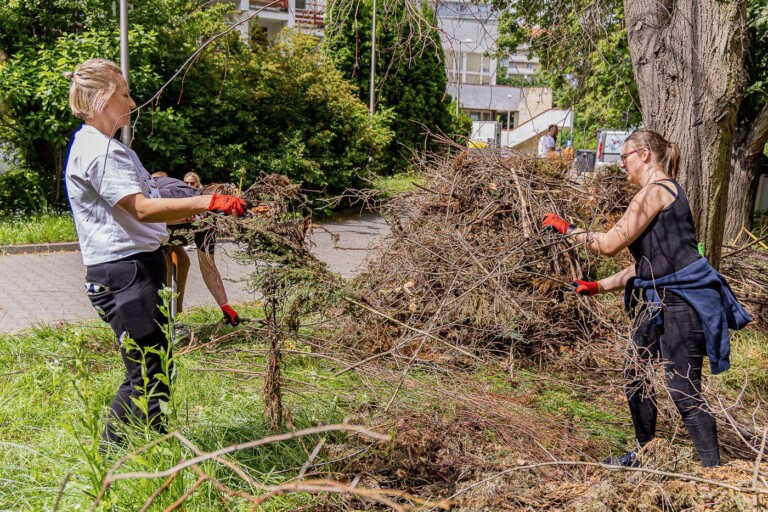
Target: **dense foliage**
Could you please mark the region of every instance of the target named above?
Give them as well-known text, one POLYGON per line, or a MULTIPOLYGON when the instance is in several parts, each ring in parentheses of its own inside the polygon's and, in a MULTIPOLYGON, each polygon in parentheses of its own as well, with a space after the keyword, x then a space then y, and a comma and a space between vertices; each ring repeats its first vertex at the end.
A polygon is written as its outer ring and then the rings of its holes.
POLYGON ((579 0, 576 7, 572 3, 495 0, 494 4, 501 9, 498 49, 501 54, 513 52, 522 45, 528 45, 530 53, 540 59, 543 79, 547 80, 553 89, 555 107, 570 108, 576 113, 575 128, 581 134, 574 134, 575 140, 594 140, 595 130, 602 127, 626 129, 640 125, 642 121, 636 84, 634 80, 625 27, 623 25, 623 2, 612 0, 594 2, 579 0))
MULTIPOLYGON (((309 188, 335 191, 354 184, 369 171, 379 172, 381 150, 391 141, 385 115, 372 117, 331 63, 322 58, 315 40, 299 34, 285 34, 276 40, 247 46, 235 30, 211 43, 185 72, 163 90, 162 94, 135 116, 133 145, 148 170, 165 170, 178 177, 188 171, 197 171, 205 181, 250 182, 262 172, 275 172, 287 175, 309 188)), ((22 162, 42 176, 41 182, 53 198, 61 197, 60 183, 67 141, 80 122, 69 113, 67 98, 69 82, 61 75, 91 56, 119 60, 118 18, 111 2, 92 0, 87 2, 22 0, 0 7, 0 46, 8 57, 0 67, 0 140, 9 142, 22 162)), ((132 97, 140 104, 149 100, 203 42, 228 28, 230 3, 203 7, 191 0, 150 0, 136 4, 130 12, 130 81, 132 97)))
MULTIPOLYGON (((556 107, 571 108, 576 112, 576 129, 583 132, 587 139, 594 139, 594 130, 601 127, 625 129, 639 126, 642 122, 637 84, 634 79, 624 20, 624 2, 617 0, 562 2, 551 2, 494 0, 493 4, 501 9, 499 48, 501 54, 512 52, 521 45, 529 45, 530 53, 540 59, 544 78, 552 85, 556 107)), ((764 43, 768 33, 768 3, 764 0, 748 0, 747 8, 750 37, 753 43, 749 61, 750 85, 743 108, 756 109, 765 104, 768 97, 768 47, 764 43)))
MULTIPOLYGON (((470 127, 462 118, 456 119, 453 114, 454 105, 446 92, 447 80, 440 34, 435 28, 437 24, 434 9, 427 3, 389 2, 378 1, 377 6, 376 40, 375 101, 376 109, 391 110, 393 116, 392 127, 395 136, 387 152, 389 158, 387 170, 393 173, 406 168, 410 150, 432 149, 436 147, 435 141, 429 137, 429 133, 450 135, 468 133, 470 127)), ((339 0, 328 4, 326 25, 326 47, 335 64, 349 82, 357 86, 359 97, 367 103, 370 99, 371 41, 373 1, 369 0, 339 0)))

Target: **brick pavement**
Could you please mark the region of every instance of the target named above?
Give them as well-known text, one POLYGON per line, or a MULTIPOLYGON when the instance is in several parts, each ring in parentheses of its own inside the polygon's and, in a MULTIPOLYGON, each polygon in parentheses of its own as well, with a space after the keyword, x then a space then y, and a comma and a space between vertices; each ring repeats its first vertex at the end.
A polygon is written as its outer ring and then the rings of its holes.
MULTIPOLYGON (((69 252, 35 253, 0 255, 0 332, 14 332, 40 324, 53 324, 96 318, 96 314, 86 296, 83 287, 85 272, 79 251, 69 252)), ((323 223, 324 228, 340 237, 335 249, 331 234, 322 229, 316 229, 313 238, 316 245, 312 251, 333 270, 346 277, 351 277, 356 273, 368 254, 371 246, 381 239, 389 231, 384 221, 375 215, 367 214, 342 221, 323 223)), ((224 279, 230 302, 234 304, 251 300, 256 297, 246 291, 242 279, 250 274, 250 268, 235 261, 229 254, 235 247, 231 244, 223 244, 216 252, 217 265, 224 279)), ((185 308, 203 305, 212 305, 213 301, 202 280, 194 251, 190 251, 191 267, 185 295, 185 308)))

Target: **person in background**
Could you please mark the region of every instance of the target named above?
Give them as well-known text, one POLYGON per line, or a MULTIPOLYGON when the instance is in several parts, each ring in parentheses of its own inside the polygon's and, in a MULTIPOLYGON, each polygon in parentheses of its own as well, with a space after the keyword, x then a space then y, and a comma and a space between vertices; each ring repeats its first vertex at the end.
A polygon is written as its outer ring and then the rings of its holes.
MULTIPOLYGON (((752 319, 738 302, 725 281, 699 252, 692 215, 686 195, 675 179, 679 163, 679 148, 658 133, 648 130, 636 130, 625 141, 620 160, 629 182, 641 186, 621 219, 606 233, 589 232, 578 228, 553 213, 546 214, 542 225, 556 230, 592 252, 612 256, 627 247, 635 260, 633 264, 613 275, 597 281, 576 281, 571 284, 576 293, 590 296, 624 289, 627 310, 633 318, 633 334, 625 362, 626 393, 638 445, 642 447, 656 436, 657 407, 651 381, 652 363, 662 361, 668 389, 704 467, 720 465, 719 447, 715 420, 701 391, 701 377, 704 354, 708 356, 712 375, 720 373, 730 368, 729 328, 740 329, 752 319), (642 304, 635 315, 638 300, 642 304)), ((603 462, 607 464, 636 467, 638 463, 636 449, 603 462)))
POLYGON ((85 288, 90 301, 102 319, 110 325, 116 336, 126 374, 112 402, 109 417, 102 436, 102 450, 111 444, 123 444, 123 437, 116 428, 115 421, 148 426, 162 432, 166 429, 161 403, 168 400, 173 365, 170 345, 162 326, 168 322, 160 310, 162 301, 158 292, 165 285, 166 269, 162 246, 167 241, 166 222, 173 222, 208 211, 218 211, 241 216, 247 207, 241 199, 228 195, 197 196, 178 199, 161 198, 153 179, 141 163, 136 153, 112 136, 129 123, 131 111, 137 106, 130 96, 127 83, 118 66, 109 60, 91 58, 64 76, 70 79, 69 104, 75 116, 85 121, 73 137, 65 169, 67 195, 75 223, 83 261, 86 266, 85 288))
POLYGON ((202 189, 202 184, 200 178, 198 174, 194 172, 189 172, 184 175, 183 182, 193 188, 198 190, 202 189))
POLYGON ((545 157, 549 154, 555 151, 556 144, 556 140, 558 133, 558 126, 553 124, 548 127, 546 134, 542 135, 539 141, 537 157, 545 157))
MULTIPOLYGON (((239 325, 240 319, 239 315, 228 303, 227 294, 214 259, 215 243, 215 234, 211 228, 197 228, 190 222, 185 220, 177 223, 168 223, 170 238, 168 244, 169 250, 176 256, 177 262, 176 278, 177 282, 177 312, 182 312, 185 288, 190 266, 190 259, 183 246, 193 242, 196 249, 200 271, 207 288, 221 309, 226 322, 233 326, 239 325)), ((172 198, 182 198, 226 192, 234 196, 237 192, 234 186, 228 186, 215 184, 209 185, 198 190, 177 179, 168 177, 167 173, 161 172, 152 173, 161 197, 172 198)))

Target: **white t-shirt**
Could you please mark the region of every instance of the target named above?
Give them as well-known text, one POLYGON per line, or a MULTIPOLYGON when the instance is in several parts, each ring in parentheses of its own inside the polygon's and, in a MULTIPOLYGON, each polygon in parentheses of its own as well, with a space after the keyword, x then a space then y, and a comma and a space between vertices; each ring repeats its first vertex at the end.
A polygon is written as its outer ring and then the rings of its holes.
POLYGON ((545 134, 540 138, 538 148, 538 156, 541 157, 546 156, 550 149, 554 150, 555 146, 555 139, 551 135, 545 134))
POLYGON ((91 265, 117 260, 137 253, 154 251, 167 241, 168 236, 165 223, 152 223, 140 222, 116 204, 127 195, 140 193, 149 198, 160 198, 159 193, 152 178, 140 162, 135 152, 118 141, 107 136, 92 126, 85 124, 74 135, 65 171, 67 192, 77 232, 84 264, 91 265))

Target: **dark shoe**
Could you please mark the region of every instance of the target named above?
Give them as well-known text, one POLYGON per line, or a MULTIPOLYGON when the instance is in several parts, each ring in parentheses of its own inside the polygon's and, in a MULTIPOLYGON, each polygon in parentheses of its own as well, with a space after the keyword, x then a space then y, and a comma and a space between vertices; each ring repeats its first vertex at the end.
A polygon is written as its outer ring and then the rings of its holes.
POLYGON ((173 340, 175 344, 185 344, 188 342, 191 335, 190 329, 184 325, 180 323, 173 324, 173 340))
POLYGON ((625 453, 619 456, 612 456, 602 461, 603 464, 612 466, 629 467, 639 467, 639 462, 637 459, 637 450, 633 450, 625 453))

